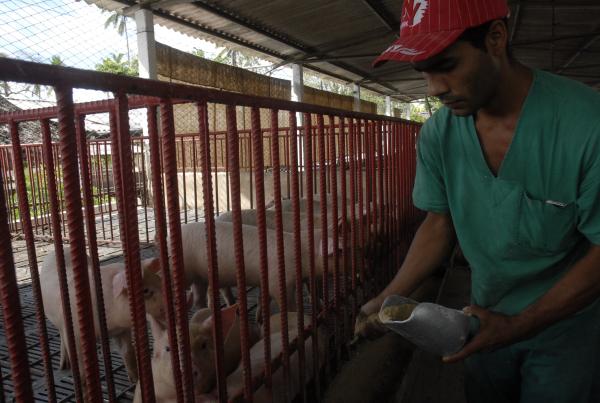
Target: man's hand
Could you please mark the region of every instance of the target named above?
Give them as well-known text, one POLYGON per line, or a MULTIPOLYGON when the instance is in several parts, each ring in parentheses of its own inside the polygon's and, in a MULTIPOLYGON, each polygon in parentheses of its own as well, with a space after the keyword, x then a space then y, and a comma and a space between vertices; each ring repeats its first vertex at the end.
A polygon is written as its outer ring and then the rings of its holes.
POLYGON ((382 303, 378 297, 376 297, 362 306, 358 314, 356 319, 354 332, 355 334, 355 338, 362 338, 373 339, 379 337, 385 333, 387 329, 380 321, 378 317, 378 312, 382 303))
POLYGON ((479 320, 479 329, 476 335, 458 352, 452 355, 443 357, 444 363, 451 363, 460 361, 466 358, 472 354, 480 351, 485 352, 492 351, 502 346, 513 343, 523 338, 527 335, 527 329, 519 320, 517 316, 509 316, 490 311, 476 305, 472 305, 462 310, 469 316, 476 316, 479 320))

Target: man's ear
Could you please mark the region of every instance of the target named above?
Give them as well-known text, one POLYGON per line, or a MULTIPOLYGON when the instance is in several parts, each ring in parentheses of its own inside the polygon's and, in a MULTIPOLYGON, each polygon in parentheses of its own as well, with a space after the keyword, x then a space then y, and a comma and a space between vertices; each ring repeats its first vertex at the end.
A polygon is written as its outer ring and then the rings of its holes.
POLYGON ((506 23, 502 20, 496 20, 491 23, 486 36, 486 47, 489 54, 493 56, 499 57, 506 52, 508 41, 508 31, 506 23))

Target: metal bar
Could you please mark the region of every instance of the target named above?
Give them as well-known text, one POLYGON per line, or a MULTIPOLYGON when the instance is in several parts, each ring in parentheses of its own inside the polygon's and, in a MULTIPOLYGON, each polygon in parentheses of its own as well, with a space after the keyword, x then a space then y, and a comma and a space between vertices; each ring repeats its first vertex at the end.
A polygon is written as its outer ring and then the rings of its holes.
POLYGON ((268 277, 268 263, 265 208, 264 167, 263 137, 260 125, 260 112, 258 108, 251 108, 251 133, 253 145, 252 148, 254 160, 254 174, 256 186, 257 218, 257 225, 259 241, 260 285, 260 309, 265 320, 263 322, 263 330, 265 345, 264 351, 265 365, 265 385, 270 389, 272 385, 271 380, 272 375, 271 360, 270 325, 270 297, 268 277))
MULTIPOLYGON (((148 222, 148 208, 147 210, 148 202, 148 184, 146 170, 146 164, 145 160, 146 158, 146 154, 144 149, 145 139, 141 137, 138 141, 140 145, 140 149, 141 167, 142 172, 141 176, 142 180, 142 198, 144 217, 144 223, 146 238, 146 242, 150 242, 149 227, 148 222)), ((136 191, 137 189, 137 182, 136 184, 136 191)))
POLYGON ((237 269, 236 272, 238 295, 238 303, 240 307, 241 333, 241 352, 244 377, 244 399, 249 402, 252 402, 252 381, 249 350, 250 346, 249 341, 249 330, 247 312, 246 277, 244 259, 243 237, 242 233, 241 214, 240 185, 239 162, 239 139, 237 131, 236 116, 235 105, 226 105, 226 120, 228 135, 227 147, 229 164, 232 173, 231 178, 231 186, 234 248, 237 269))
POLYGON ((184 401, 190 403, 194 401, 193 392, 193 382, 186 299, 181 228, 180 218, 177 170, 176 148, 173 107, 168 99, 162 99, 160 106, 162 129, 161 133, 162 141, 162 153, 167 197, 169 232, 171 266, 175 293, 175 312, 178 328, 178 343, 180 350, 180 358, 182 362, 182 380, 184 387, 184 401))
MULTIPOLYGON (((299 377, 299 388, 302 401, 305 401, 304 384, 305 374, 304 339, 303 334, 304 326, 303 315, 304 317, 303 308, 302 257, 301 246, 299 190, 302 185, 299 182, 299 162, 298 158, 299 154, 298 146, 299 142, 296 115, 293 111, 289 111, 289 121, 291 140, 290 144, 291 178, 291 199, 294 229, 293 237, 294 245, 294 251, 296 304, 296 310, 298 313, 298 352, 299 377)), ((293 397, 288 395, 289 398, 293 397)))
POLYGON ((61 163, 63 172, 64 198, 66 206, 67 223, 72 261, 73 278, 77 305, 77 315, 80 331, 79 335, 82 347, 82 354, 85 378, 85 399, 89 402, 98 402, 102 401, 100 384, 99 370, 96 353, 95 336, 87 263, 85 248, 85 237, 82 224, 83 223, 81 195, 79 184, 78 165, 74 123, 72 88, 59 86, 55 88, 59 113, 58 117, 59 122, 61 163))
MULTIPOLYGON (((338 136, 339 145, 338 150, 340 163, 340 167, 339 171, 340 175, 341 207, 340 213, 341 221, 341 236, 338 242, 334 242, 335 250, 339 250, 341 242, 343 252, 341 257, 342 261, 343 282, 342 283, 342 297, 344 306, 347 302, 348 294, 348 281, 349 275, 347 269, 348 267, 347 262, 348 258, 346 245, 348 233, 347 224, 347 207, 346 196, 347 192, 346 175, 346 127, 344 117, 339 117, 339 138, 338 136)), ((344 323, 343 333, 345 336, 345 320, 344 323)))
POLYGON ((185 153, 186 149, 184 139, 180 137, 179 146, 180 144, 181 154, 182 175, 183 191, 183 198, 184 220, 186 224, 188 221, 187 206, 187 194, 186 177, 186 173, 187 169, 185 161, 185 153))
POLYGON ((198 210, 198 205, 197 200, 198 202, 197 183, 197 154, 195 138, 192 136, 192 144, 193 176, 193 180, 194 200, 194 204, 195 222, 199 221, 198 210))
POLYGON ((142 283, 137 218, 135 211, 135 193, 130 190, 135 188, 132 168, 127 97, 119 92, 116 96, 115 112, 113 120, 116 126, 115 130, 111 131, 111 153, 113 160, 113 171, 115 178, 115 182, 120 225, 121 240, 125 259, 126 280, 129 293, 129 304, 131 319, 133 325, 132 332, 135 342, 136 358, 143 401, 154 402, 153 380, 148 353, 148 341, 142 283))
POLYGON ((326 151, 325 140, 326 135, 325 132, 324 119, 323 115, 317 115, 317 125, 319 148, 319 163, 320 167, 319 176, 319 185, 321 224, 321 236, 323 241, 321 244, 321 251, 323 270, 323 290, 324 312, 327 314, 329 307, 329 303, 328 258, 327 242, 328 238, 327 205, 327 182, 326 178, 327 174, 326 151))
POLYGON ((277 259, 278 265, 277 270, 278 278, 279 294, 281 318, 282 347, 282 358, 283 376, 285 384, 288 384, 290 377, 290 366, 289 351, 287 347, 289 344, 289 339, 287 315, 287 298, 286 281, 285 262, 282 219, 281 190, 280 160, 278 114, 278 110, 271 109, 271 128, 272 146, 271 151, 273 158, 273 185, 275 213, 275 225, 277 249, 277 259))
MULTIPOLYGON (((320 396, 319 373, 318 340, 317 336, 319 303, 318 302, 318 295, 315 265, 315 243, 313 194, 314 196, 313 173, 314 166, 313 163, 313 138, 311 114, 304 114, 304 153, 306 157, 306 185, 307 213, 308 249, 309 273, 310 287, 312 340, 313 370, 313 375, 315 380, 316 396, 320 396)), ((304 365, 301 365, 301 375, 300 380, 303 393, 305 382, 304 365)), ((304 335, 298 338, 298 346, 304 345, 304 335)), ((304 324, 299 319, 298 328, 304 330, 304 324)), ((299 310, 301 313, 298 317, 303 316, 303 312, 299 310)), ((301 349, 299 347, 299 358, 301 349)))
POLYGON ((351 284, 352 306, 350 323, 354 323, 354 314, 357 309, 356 279, 357 277, 357 258, 356 254, 357 244, 357 231, 356 224, 357 220, 356 211, 356 155, 355 153, 356 127, 353 119, 349 119, 349 142, 350 176, 350 229, 351 239, 350 243, 351 249, 351 284))
POLYGON ((112 365, 110 354, 109 337, 107 327, 104 300, 100 270, 96 232, 93 198, 88 168, 89 162, 87 152, 85 130, 85 115, 78 115, 76 121, 75 132, 80 161, 80 168, 81 182, 83 186, 83 196, 85 211, 85 221, 87 232, 87 237, 91 260, 88 264, 91 265, 93 282, 95 292, 98 320, 105 374, 107 385, 109 402, 116 401, 115 389, 113 380, 112 365))
POLYGON ((17 403, 26 403, 33 402, 33 396, 31 378, 29 368, 26 340, 24 331, 13 257, 4 193, 0 193, 0 297, 3 316, 6 342, 9 356, 14 398, 17 403))
POLYGON ((171 355, 171 362, 175 385, 176 395, 176 399, 178 403, 184 402, 183 387, 181 372, 179 348, 177 337, 177 322, 174 308, 172 283, 171 274, 169 270, 168 247, 166 240, 167 228, 161 170, 159 138, 157 119, 157 106, 150 106, 147 111, 150 154, 152 170, 152 182, 154 202, 155 232, 156 242, 159 254, 161 273, 163 296, 168 329, 169 344, 173 353, 171 355))
MULTIPOLYGON (((210 138, 208 116, 208 112, 206 103, 199 103, 198 106, 200 157, 200 163, 202 175, 203 197, 203 201, 205 221, 205 231, 207 250, 208 278, 210 290, 211 306, 215 307, 219 306, 219 294, 218 296, 219 285, 218 268, 213 204, 212 175, 210 169, 210 138)), ((227 394, 226 375, 224 365, 224 354, 222 320, 220 313, 213 316, 213 339, 215 351, 215 368, 217 376, 217 389, 219 393, 219 401, 223 403, 227 401, 227 394)), ((214 143, 216 153, 216 137, 214 143)), ((215 153, 215 165, 217 159, 215 153)))

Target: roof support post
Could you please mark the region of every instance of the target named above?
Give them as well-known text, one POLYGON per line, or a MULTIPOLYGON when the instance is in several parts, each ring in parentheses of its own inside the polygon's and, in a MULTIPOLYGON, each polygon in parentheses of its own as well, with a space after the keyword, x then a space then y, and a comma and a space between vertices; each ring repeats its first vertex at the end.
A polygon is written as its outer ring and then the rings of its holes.
MULTIPOLYGON (((292 64, 292 77, 291 96, 291 100, 297 102, 304 102, 303 66, 300 64, 292 64)), ((300 167, 304 167, 304 151, 303 142, 304 136, 300 135, 297 138, 298 162, 300 167)), ((296 115, 297 127, 300 128, 304 126, 303 119, 303 113, 297 111, 296 115)), ((299 178, 302 181, 302 176, 299 178)))
POLYGON ((385 115, 388 116, 393 116, 392 111, 391 96, 387 95, 385 98, 385 115))
POLYGON ((139 77, 153 79, 157 79, 157 69, 156 46, 153 24, 153 14, 151 10, 143 9, 135 11, 135 19, 137 31, 138 58, 139 62, 139 77))
POLYGON ((362 111, 361 110, 360 90, 360 86, 354 82, 353 87, 353 92, 354 100, 353 107, 353 111, 358 112, 362 111))

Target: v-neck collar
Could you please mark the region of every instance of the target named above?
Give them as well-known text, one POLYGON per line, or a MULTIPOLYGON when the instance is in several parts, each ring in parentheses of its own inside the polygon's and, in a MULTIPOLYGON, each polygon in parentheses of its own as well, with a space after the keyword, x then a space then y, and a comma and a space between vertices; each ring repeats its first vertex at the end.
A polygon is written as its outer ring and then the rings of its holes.
POLYGON ((479 164, 485 174, 485 176, 495 179, 502 179, 507 161, 514 152, 510 152, 515 146, 515 142, 519 140, 523 136, 519 134, 525 112, 531 103, 532 95, 536 89, 535 89, 538 79, 538 73, 536 69, 532 69, 533 78, 529 89, 518 118, 511 141, 502 161, 496 174, 493 173, 485 157, 482 146, 479 139, 475 123, 475 115, 470 115, 468 118, 468 125, 473 146, 477 148, 478 152, 477 152, 479 164))

